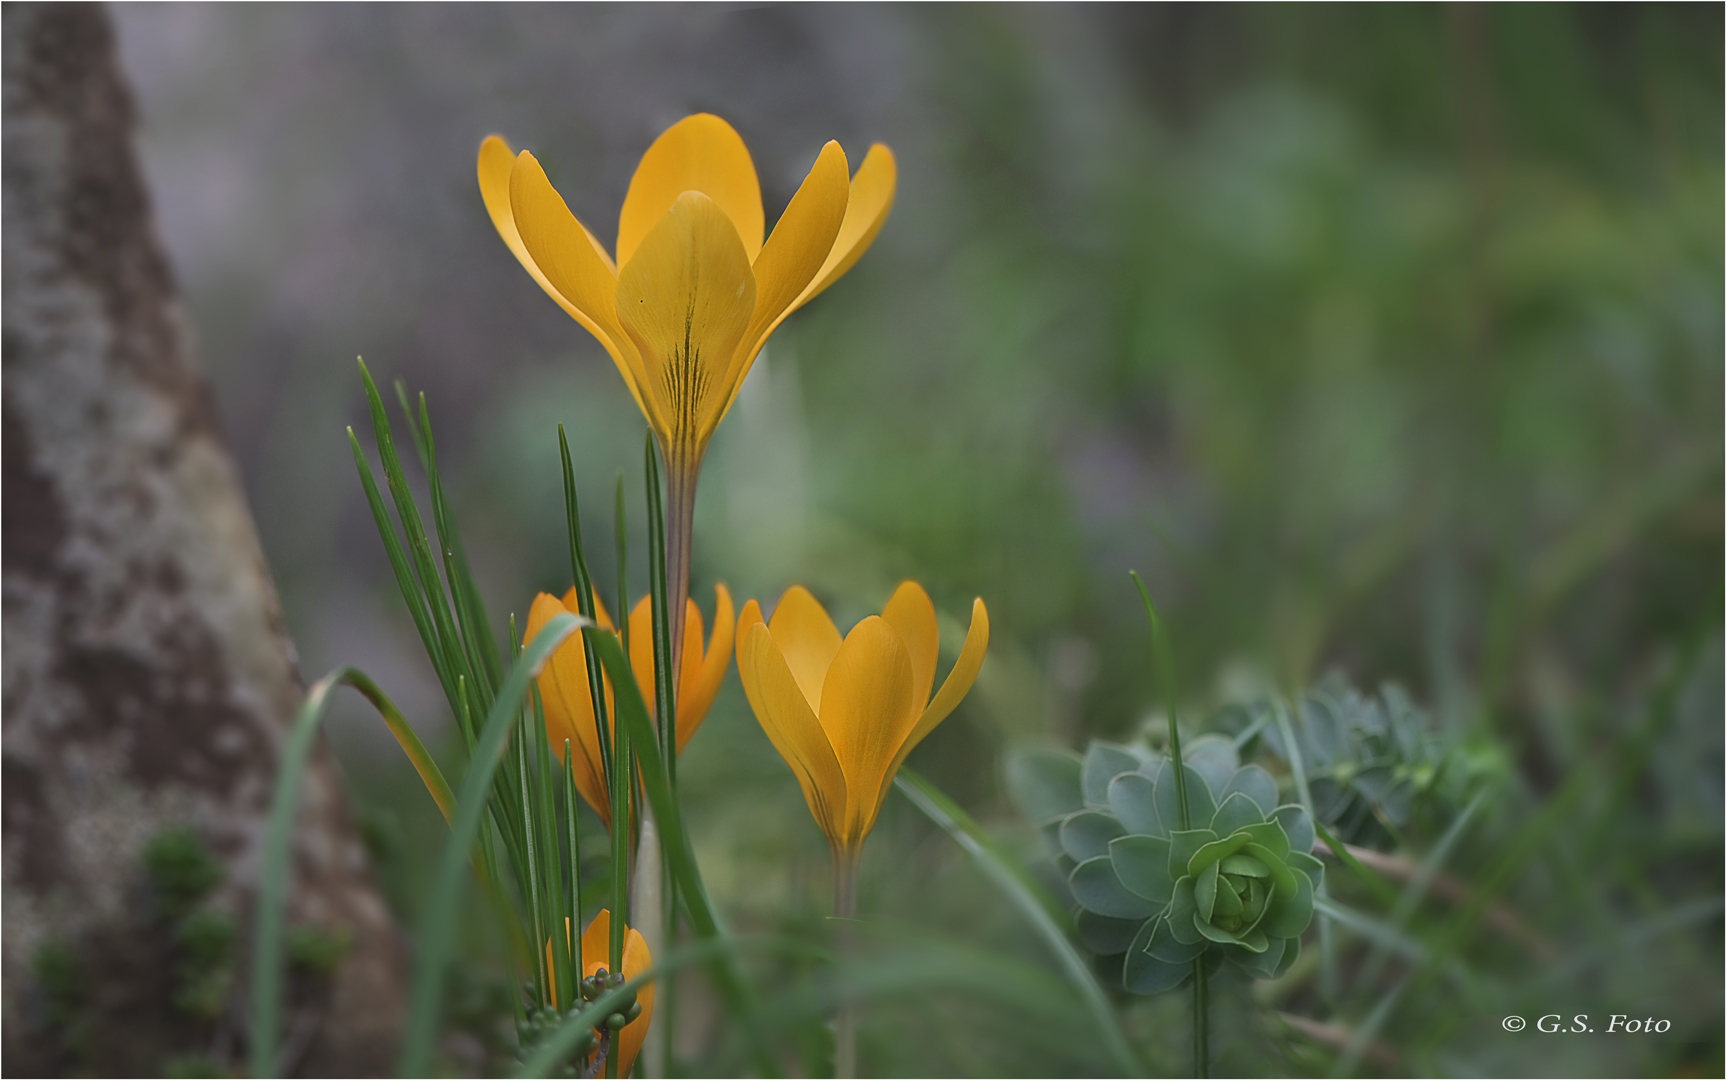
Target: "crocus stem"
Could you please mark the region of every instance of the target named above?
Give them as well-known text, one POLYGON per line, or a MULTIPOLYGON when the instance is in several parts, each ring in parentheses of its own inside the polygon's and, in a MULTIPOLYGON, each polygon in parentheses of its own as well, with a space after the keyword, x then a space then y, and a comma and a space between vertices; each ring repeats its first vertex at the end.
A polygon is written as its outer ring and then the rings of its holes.
POLYGON ((1193 1040, 1193 1075, 1201 1080, 1209 1076, 1208 1031, 1208 977, 1202 957, 1193 961, 1193 1007, 1194 1017, 1193 1040))
MULTIPOLYGON (((850 956, 853 941, 852 926, 856 916, 859 853, 834 850, 834 911, 838 952, 842 959, 850 956)), ((855 1003, 850 1001, 841 986, 840 1003, 835 1018, 835 1078, 850 1080, 857 1076, 857 1016, 855 1003)))

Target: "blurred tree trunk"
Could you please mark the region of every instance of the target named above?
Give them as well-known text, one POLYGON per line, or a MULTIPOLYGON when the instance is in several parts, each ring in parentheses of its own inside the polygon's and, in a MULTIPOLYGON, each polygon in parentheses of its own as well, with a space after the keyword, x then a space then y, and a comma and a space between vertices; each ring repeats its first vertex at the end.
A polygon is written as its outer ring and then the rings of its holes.
MULTIPOLYGON (((225 446, 153 224, 132 142, 133 110, 105 10, 97 6, 7 3, 3 15, 3 576, 4 1071, 9 1074, 160 1075, 171 1066, 231 1069, 244 1055, 247 923, 267 802, 285 730, 301 698, 299 676, 235 468, 225 446)), ((321 750, 304 790, 289 920, 299 939, 285 1030, 284 1068, 316 1074, 367 1075, 385 1072, 394 1054, 402 995, 400 950, 345 806, 333 760, 321 750)))

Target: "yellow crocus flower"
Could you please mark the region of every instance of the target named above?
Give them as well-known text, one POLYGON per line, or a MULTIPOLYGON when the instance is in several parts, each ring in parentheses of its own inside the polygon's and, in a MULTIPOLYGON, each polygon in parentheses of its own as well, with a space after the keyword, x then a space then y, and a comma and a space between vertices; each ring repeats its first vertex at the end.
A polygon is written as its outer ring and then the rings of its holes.
POLYGON ((499 135, 484 139, 478 158, 478 179, 485 205, 501 237, 539 285, 607 349, 656 436, 667 467, 667 546, 674 652, 681 642, 696 478, 706 446, 768 336, 787 316, 842 276, 869 247, 890 210, 896 183, 896 162, 886 146, 873 146, 853 178, 838 142, 827 142, 769 237, 753 161, 737 131, 717 116, 697 113, 668 128, 648 149, 630 182, 619 220, 615 258, 570 211, 531 152, 514 153, 499 135))
MULTIPOLYGON (((573 635, 555 651, 536 680, 545 713, 548 738, 561 759, 566 739, 577 754, 572 769, 579 792, 610 826, 608 785, 604 776, 583 645, 579 635, 573 635)), ((724 584, 717 584, 713 635, 705 650, 703 620, 694 599, 686 601, 686 622, 691 632, 685 637, 675 700, 677 717, 676 744, 679 753, 705 718, 721 686, 730 663, 734 632, 733 601, 724 584)), ((628 640, 632 672, 651 713, 655 709, 652 617, 646 596, 631 611, 628 640)), ((572 587, 561 600, 545 592, 537 595, 530 610, 523 639, 529 642, 556 615, 577 612, 577 593, 572 587)), ((603 629, 613 628, 608 611, 596 596, 596 620, 603 629)), ((608 717, 615 715, 609 676, 604 677, 608 717)))
POLYGON ((931 700, 939 643, 935 609, 923 588, 908 580, 899 586, 880 615, 863 619, 843 639, 822 606, 802 586, 794 586, 781 599, 768 622, 753 599, 745 604, 736 628, 740 677, 751 705, 766 733, 798 778, 810 810, 831 844, 841 879, 847 878, 879 813, 888 785, 911 750, 955 707, 973 685, 987 650, 990 621, 982 599, 974 600, 971 623, 960 655, 937 695, 931 700))
MULTIPOLYGON (((654 1004, 654 985, 650 981, 638 991, 636 999, 642 1007, 640 1015, 625 1025, 618 1037, 618 1077, 627 1077, 643 1044, 651 1022, 654 1004)), ((578 959, 582 979, 590 978, 602 970, 608 970, 610 937, 610 909, 602 909, 585 930, 580 943, 581 955, 578 959)), ((652 968, 652 960, 646 941, 636 929, 626 926, 621 968, 627 982, 652 968)), ((558 1006, 555 982, 549 978, 552 967, 552 941, 548 939, 545 947, 548 981, 551 985, 554 1007, 558 1006)), ((598 1053, 596 1049, 590 1057, 590 1066, 598 1053)), ((566 935, 570 928, 566 918, 566 935)))

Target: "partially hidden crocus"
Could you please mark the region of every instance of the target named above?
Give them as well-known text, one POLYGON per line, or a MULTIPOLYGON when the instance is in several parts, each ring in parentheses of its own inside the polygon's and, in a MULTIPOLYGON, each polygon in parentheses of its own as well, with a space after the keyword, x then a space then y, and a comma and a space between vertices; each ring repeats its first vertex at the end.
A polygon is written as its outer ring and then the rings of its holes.
POLYGON ((767 236, 759 183, 750 154, 734 128, 716 116, 697 113, 671 126, 649 148, 634 173, 621 209, 615 256, 572 214, 531 152, 514 153, 502 137, 489 136, 480 147, 477 179, 497 232, 538 284, 607 350, 647 419, 666 463, 667 545, 672 650, 680 649, 696 482, 704 450, 767 338, 784 319, 846 272, 870 245, 889 213, 896 185, 896 162, 886 146, 873 146, 853 178, 839 143, 828 141, 771 234, 767 236))
MULTIPOLYGON (((627 1077, 648 1033, 654 1005, 654 986, 650 981, 637 992, 636 999, 641 1006, 640 1016, 625 1025, 614 1037, 618 1040, 618 1077, 627 1077)), ((609 957, 611 916, 609 909, 602 909, 581 935, 579 966, 582 980, 591 978, 602 971, 610 973, 609 957)), ((621 967, 626 982, 651 969, 652 961, 646 941, 636 929, 626 926, 621 967)), ((559 1006, 555 981, 549 978, 552 967, 552 941, 546 941, 546 968, 554 1006, 559 1006)), ((599 1052, 596 1048, 588 1064, 594 1066, 599 1052)), ((596 1027, 595 1036, 603 1034, 596 1027)))
POLYGON ((889 784, 911 750, 952 711, 972 686, 984 658, 989 638, 988 612, 981 598, 973 602, 971 623, 957 662, 931 701, 939 648, 936 612, 927 594, 916 582, 906 581, 896 589, 880 616, 865 617, 843 639, 822 605, 801 585, 787 590, 767 622, 754 599, 745 604, 736 627, 739 673, 749 701, 764 730, 797 777, 814 818, 830 842, 840 880, 852 870, 875 823, 889 784))
MULTIPOLYGON (((536 680, 544 710, 548 738, 561 759, 566 741, 574 750, 572 769, 579 792, 610 826, 609 786, 604 775, 582 638, 574 634, 553 653, 536 680)), ((708 713, 730 664, 735 623, 731 596, 723 584, 717 584, 713 636, 704 649, 703 618, 694 600, 686 600, 686 619, 690 629, 684 643, 676 696, 676 747, 680 753, 708 713)), ((632 671, 651 714, 655 709, 652 617, 647 596, 642 598, 630 613, 628 643, 632 671)), ((530 610, 523 639, 529 641, 558 614, 578 614, 577 591, 572 587, 561 600, 545 592, 537 595, 530 610)), ((596 596, 596 622, 606 630, 614 628, 609 613, 596 596)), ((616 717, 609 676, 604 676, 607 718, 616 717)))

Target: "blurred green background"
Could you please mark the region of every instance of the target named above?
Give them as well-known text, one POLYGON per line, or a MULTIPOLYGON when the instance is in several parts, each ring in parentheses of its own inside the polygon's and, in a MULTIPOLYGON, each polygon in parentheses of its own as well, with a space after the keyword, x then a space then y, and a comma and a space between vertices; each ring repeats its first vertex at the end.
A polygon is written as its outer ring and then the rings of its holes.
MULTIPOLYGON (((1003 796, 1000 761, 1013 746, 1130 737, 1159 721, 1144 618, 1125 571, 1144 573, 1178 642, 1187 717, 1267 692, 1297 693, 1330 671, 1367 690, 1395 681, 1498 779, 1451 869, 1492 885, 1553 948, 1534 963, 1483 932, 1430 944, 1455 961, 1384 1018, 1366 1072, 1720 1075, 1722 831, 1722 9, 1718 6, 835 6, 116 6, 155 203, 308 677, 348 662, 376 676, 432 738, 451 730, 356 483, 343 425, 366 427, 354 357, 426 394, 476 569, 497 619, 568 585, 554 425, 570 428, 591 530, 609 536, 612 482, 623 469, 639 536, 641 419, 604 352, 537 289, 493 233, 473 180, 478 141, 494 130, 538 154, 574 211, 609 245, 628 176, 653 136, 689 111, 724 115, 752 148, 771 223, 828 137, 858 162, 872 140, 892 145, 901 169, 894 216, 858 268, 776 334, 714 442, 699 491, 694 594, 710 613, 714 580, 765 602, 802 581, 848 626, 914 576, 953 620, 984 596, 995 633, 978 689, 910 761, 1029 855, 1038 845, 1003 796), (1674 1031, 1645 1039, 1505 1035, 1496 1019, 1512 1009, 1667 1016, 1674 1031), (1559 819, 1506 871, 1494 860, 1553 806, 1559 819)), ((685 794, 711 888, 739 926, 824 930, 826 847, 732 679, 683 763, 685 794)), ((1012 914, 948 841, 894 796, 865 860, 864 908, 912 956, 924 934, 1031 966, 1047 962, 1012 914)), ((865 1027, 864 1068, 881 1073, 1083 1074, 1100 1067, 1079 1044, 971 991, 927 988, 878 1005, 865 1027)), ((331 732, 404 913, 440 826, 381 724, 352 707, 331 732)), ((1313 985, 1220 1007, 1234 1037, 1220 1072, 1327 1072, 1341 1044, 1267 1020, 1274 1006, 1344 1031, 1367 1020, 1383 987, 1313 985)), ((1154 1069, 1184 1069, 1184 1000, 1122 1002, 1154 1069)), ((686 1006, 690 1054, 712 1047, 716 1018, 686 1006)), ((1434 838, 1417 829, 1393 842, 1415 858, 1434 838)), ((1413 927, 1451 926, 1435 905, 1413 927)))

